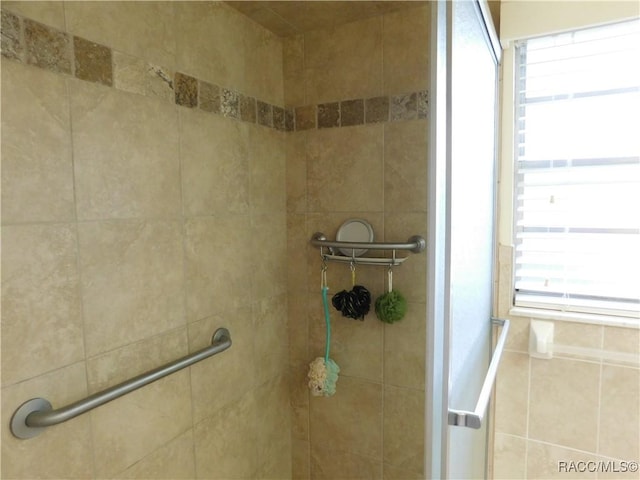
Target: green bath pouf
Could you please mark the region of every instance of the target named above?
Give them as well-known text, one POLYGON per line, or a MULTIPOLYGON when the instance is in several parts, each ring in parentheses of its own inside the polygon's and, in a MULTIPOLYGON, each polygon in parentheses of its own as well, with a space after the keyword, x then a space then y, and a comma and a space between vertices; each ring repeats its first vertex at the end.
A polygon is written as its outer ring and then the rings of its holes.
POLYGON ((401 320, 405 315, 407 311, 407 303, 405 298, 397 291, 393 290, 380 296, 376 299, 375 306, 375 311, 376 315, 382 322, 391 324, 401 320))

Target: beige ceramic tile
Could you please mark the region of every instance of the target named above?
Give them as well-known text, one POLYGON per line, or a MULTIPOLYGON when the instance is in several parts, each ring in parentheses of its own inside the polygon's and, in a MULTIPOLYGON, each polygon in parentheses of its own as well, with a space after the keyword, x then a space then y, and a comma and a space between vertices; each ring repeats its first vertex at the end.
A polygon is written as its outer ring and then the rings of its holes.
POLYGON ((252 292, 254 300, 261 300, 271 296, 283 294, 287 291, 287 263, 289 259, 287 255, 286 219, 286 213, 275 213, 271 214, 252 214, 250 239, 248 243, 251 252, 246 255, 250 258, 252 272, 251 283, 252 292))
POLYGON ((166 101, 174 102, 175 93, 173 84, 174 74, 173 70, 150 63, 141 58, 114 51, 113 54, 113 63, 114 85, 116 89, 148 96, 160 98, 166 101))
POLYGON ((393 385, 420 389, 424 389, 425 375, 426 328, 426 304, 409 302, 406 316, 401 320, 393 324, 384 325, 384 381, 386 385, 393 385))
POLYGON ((605 456, 621 459, 631 460, 640 459, 640 370, 635 368, 616 367, 605 364, 602 368, 600 420, 598 453, 605 456))
POLYGON ((182 234, 180 222, 174 221, 120 221, 116 222, 84 223, 79 225, 80 263, 82 270, 82 290, 85 321, 87 354, 91 356, 144 338, 151 334, 157 334, 185 324, 182 294, 184 288, 182 250, 182 234))
POLYGON ((175 4, 176 40, 176 69, 198 78, 227 88, 231 88, 249 94, 245 89, 245 58, 244 33, 249 20, 221 2, 181 2, 175 4))
POLYGON ((428 5, 420 8, 406 9, 383 16, 384 28, 383 56, 384 72, 384 94, 394 94, 412 92, 427 89, 429 84, 430 22, 430 7, 428 5))
POLYGON ((33 221, 70 221, 74 219, 73 174, 71 155, 69 110, 64 77, 40 69, 28 67, 12 62, 3 60, 2 65, 2 223, 33 221))
POLYGON ((284 104, 288 106, 297 106, 306 105, 304 83, 304 35, 296 35, 283 38, 283 66, 284 104))
POLYGON ((123 472, 117 474, 117 478, 126 479, 154 479, 179 480, 177 479, 189 480, 195 478, 195 462, 193 453, 194 449, 193 434, 193 430, 188 430, 186 433, 182 434, 148 455, 123 472))
POLYGON ((315 451, 317 446, 329 446, 333 449, 358 455, 362 455, 380 459, 382 454, 382 385, 355 378, 341 376, 337 383, 337 390, 335 395, 330 397, 310 397, 310 430, 312 447, 315 451))
POLYGON ((524 353, 528 353, 530 321, 528 318, 509 316, 510 324, 509 334, 504 347, 509 350, 516 351, 524 353))
POLYGON ((287 163, 285 145, 287 139, 283 133, 273 129, 268 129, 258 126, 249 126, 249 155, 250 189, 252 212, 282 212, 286 210, 286 167, 287 163))
POLYGON ((506 317, 513 302, 513 281, 512 277, 513 265, 513 247, 509 245, 498 244, 498 278, 496 279, 497 285, 497 313, 500 318, 506 317))
POLYGON ((384 136, 384 188, 385 212, 427 212, 427 148, 428 126, 425 120, 418 121, 389 123, 385 125, 384 136))
MULTIPOLYGON (((555 322, 554 331, 554 344, 563 345, 594 349, 601 349, 603 340, 603 326, 599 325, 593 325, 558 321, 560 322, 555 322)), ((559 352, 553 355, 559 357, 580 358, 580 355, 567 354, 559 352)), ((583 359, 591 360, 594 358, 586 355, 583 359)))
POLYGON ((383 480, 421 480, 425 478, 423 471, 411 471, 391 465, 387 464, 383 464, 383 480))
POLYGON ((385 463, 402 468, 408 471, 419 472, 423 471, 424 455, 424 439, 425 435, 424 422, 424 408, 425 396, 423 391, 386 386, 384 390, 383 449, 383 459, 385 463))
POLYGON ((2 414, 3 424, 1 441, 2 457, 2 478, 31 479, 92 478, 94 474, 92 458, 89 415, 85 415, 49 428, 38 436, 27 440, 20 440, 12 436, 8 427, 9 421, 15 410, 24 402, 32 398, 43 397, 50 401, 55 409, 86 397, 85 363, 77 363, 72 365, 18 384, 2 389, 2 414))
POLYGON ((525 438, 498 433, 495 436, 493 455, 493 476, 490 478, 508 480, 525 479, 526 454, 527 442, 525 438))
POLYGON ((618 361, 613 363, 625 364, 636 367, 640 366, 640 330, 636 329, 609 327, 604 327, 604 335, 603 350, 626 354, 631 354, 630 361, 618 361))
POLYGON ((310 460, 309 443, 310 442, 293 438, 292 443, 292 479, 297 480, 306 480, 310 478, 310 460))
POLYGON ((257 433, 258 409, 254 393, 250 392, 229 407, 220 410, 213 416, 197 424, 194 429, 196 468, 196 478, 218 479, 220 480, 256 478, 257 468, 257 445, 255 441, 247 441, 247 439, 255 439, 257 433))
POLYGON ((282 106, 284 102, 283 65, 283 40, 255 23, 250 21, 245 23, 244 44, 245 54, 245 79, 244 92, 265 102, 282 106))
POLYGON ((222 353, 191 366, 193 414, 196 423, 213 415, 234 403, 253 388, 256 383, 253 343, 254 330, 251 320, 251 311, 248 305, 193 323, 189 325, 190 350, 194 351, 207 346, 216 330, 222 327, 229 329, 233 345, 222 353))
MULTIPOLYGON (((309 277, 307 270, 307 264, 308 250, 312 248, 309 244, 309 237, 307 237, 306 222, 306 216, 303 214, 289 214, 287 217, 287 248, 288 252, 287 271, 287 280, 288 278, 287 291, 291 294, 307 293, 309 288, 307 284, 309 277)), ((316 285, 319 289, 320 281, 320 277, 318 272, 316 279, 316 285)))
POLYGON ((257 458, 259 478, 291 478, 291 434, 291 411, 289 399, 288 375, 279 375, 257 388, 255 393, 260 421, 258 422, 256 439, 258 446, 257 458))
POLYGON ((187 335, 186 326, 160 335, 145 338, 139 342, 105 353, 87 360, 87 376, 90 393, 94 393, 127 380, 135 376, 169 363, 187 354, 187 335))
POLYGON ((256 378, 258 385, 268 381, 288 370, 288 340, 286 334, 286 295, 280 295, 256 301, 253 305, 252 314, 254 321, 253 331, 254 335, 254 355, 256 378))
POLYGON ((189 322, 204 318, 220 312, 230 311, 241 306, 249 306, 251 297, 251 265, 249 258, 241 248, 241 239, 249 238, 251 220, 246 216, 229 214, 194 218, 187 221, 185 225, 185 251, 186 299, 187 317, 189 322))
POLYGON ((382 464, 381 460, 376 458, 357 454, 346 450, 332 449, 333 445, 320 443, 312 445, 310 464, 310 478, 313 480, 328 480, 345 479, 354 480, 358 479, 363 480, 376 480, 382 478, 382 464))
POLYGON ((84 359, 83 332, 77 263, 76 231, 71 225, 61 224, 45 225, 5 226, 2 233, 2 381, 5 386, 84 359))
POLYGON ((2 1, 2 8, 20 15, 61 30, 65 30, 65 22, 63 1, 26 1, 2 1))
POLYGON ((526 436, 527 432, 528 401, 529 387, 529 355, 506 351, 502 356, 496 382, 495 401, 495 432, 505 433, 513 435, 526 436))
POLYGON ((383 208, 383 197, 381 193, 383 186, 383 132, 381 124, 337 129, 327 129, 308 132, 307 155, 308 207, 311 212, 341 211, 380 212, 383 208))
POLYGON ((96 474, 100 478, 111 477, 124 470, 186 431, 192 424, 189 371, 184 370, 166 377, 93 410, 91 415, 96 474))
POLYGON ((529 438, 539 440, 585 451, 595 452, 597 435, 598 401, 597 387, 600 373, 600 365, 591 363, 554 358, 553 360, 545 360, 531 359, 531 379, 529 407, 529 438))
POLYGON ((180 211, 180 184, 177 127, 175 107, 167 103, 76 80, 70 82, 74 144, 74 160, 77 210, 78 218, 82 220, 154 216, 159 217, 175 217, 180 211))
POLYGON ((307 167, 305 153, 305 149, 307 134, 303 132, 295 132, 288 135, 286 143, 286 180, 287 202, 287 211, 297 213, 302 213, 306 212, 307 206, 307 175, 306 171, 307 167))
POLYGON ((200 112, 180 109, 181 130, 180 143, 180 152, 182 167, 182 184, 185 215, 208 215, 222 212, 247 213, 250 203, 250 178, 248 150, 248 136, 247 125, 229 119, 200 112))
POLYGON ((176 50, 176 37, 175 22, 171 2, 135 2, 119 1, 113 2, 69 1, 65 3, 66 30, 76 35, 107 46, 119 51, 156 63, 170 67, 174 65, 176 50))
POLYGON ((312 104, 349 99, 374 97, 382 94, 382 17, 372 18, 331 28, 310 32, 305 35, 304 48, 306 102, 312 104))
POLYGON ((596 478, 596 473, 588 471, 580 471, 579 469, 586 469, 587 463, 596 461, 598 457, 586 453, 557 446, 533 441, 529 441, 527 448, 527 463, 526 478, 533 479, 578 479, 583 480, 596 478))

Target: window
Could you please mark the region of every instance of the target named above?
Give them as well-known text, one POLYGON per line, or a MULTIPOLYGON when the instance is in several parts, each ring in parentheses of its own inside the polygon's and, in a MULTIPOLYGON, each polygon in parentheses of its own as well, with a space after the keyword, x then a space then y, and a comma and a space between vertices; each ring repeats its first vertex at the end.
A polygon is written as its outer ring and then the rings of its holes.
POLYGON ((615 24, 526 40, 516 46, 515 252, 515 305, 555 310, 629 316, 639 316, 640 299, 640 20, 615 24))

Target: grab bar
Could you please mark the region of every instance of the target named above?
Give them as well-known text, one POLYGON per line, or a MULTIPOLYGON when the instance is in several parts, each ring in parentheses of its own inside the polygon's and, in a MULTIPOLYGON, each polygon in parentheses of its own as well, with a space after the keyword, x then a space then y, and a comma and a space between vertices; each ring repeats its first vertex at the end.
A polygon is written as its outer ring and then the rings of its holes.
POLYGON ((406 243, 361 242, 328 241, 323 233, 317 232, 312 237, 310 242, 313 246, 318 247, 344 248, 353 249, 401 250, 409 250, 415 253, 419 253, 425 250, 426 246, 426 240, 422 237, 418 235, 411 236, 406 243))
POLYGON ((490 364, 481 390, 474 411, 466 411, 449 409, 448 414, 448 424, 452 426, 460 426, 478 429, 481 427, 483 418, 487 408, 504 348, 510 324, 509 320, 505 319, 492 319, 492 324, 502 327, 501 333, 496 344, 490 364))
POLYGON ((22 404, 13 414, 11 422, 11 431, 14 436, 21 439, 27 439, 37 436, 47 427, 64 422, 153 382, 228 349, 232 343, 229 331, 225 328, 218 328, 212 338, 210 346, 162 366, 139 375, 130 379, 61 408, 53 410, 50 402, 43 398, 33 398, 22 404))

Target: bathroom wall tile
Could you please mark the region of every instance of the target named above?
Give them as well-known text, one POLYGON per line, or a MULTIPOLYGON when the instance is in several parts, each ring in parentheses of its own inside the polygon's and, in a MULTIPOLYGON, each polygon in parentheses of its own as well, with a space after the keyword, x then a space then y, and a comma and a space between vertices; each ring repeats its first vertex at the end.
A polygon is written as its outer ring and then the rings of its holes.
MULTIPOLYGON (((380 459, 382 454, 382 385, 355 378, 341 376, 338 382, 336 394, 332 397, 312 397, 310 401, 310 427, 312 447, 312 477, 316 476, 313 471, 317 469, 316 462, 318 446, 330 446, 333 451, 366 456, 380 459)), ((336 462, 328 462, 327 468, 335 467, 336 462)), ((346 464, 343 475, 351 471, 346 464)))
POLYGON ((22 42, 21 27, 21 19, 17 16, 8 11, 3 9, 1 12, 1 45, 0 49, 3 57, 22 61, 24 52, 24 46, 22 42))
POLYGON ((247 244, 252 252, 247 254, 251 270, 251 277, 252 299, 258 301, 277 295, 286 294, 287 280, 286 275, 287 271, 286 222, 286 217, 284 213, 268 214, 253 215, 251 221, 251 232, 247 244))
POLYGON ((252 96, 258 96, 245 88, 245 54, 244 35, 249 21, 237 12, 222 2, 180 2, 175 4, 168 2, 175 10, 176 54, 177 69, 202 80, 222 86, 234 88, 252 96))
POLYGON ((259 100, 257 102, 257 123, 264 126, 269 127, 273 127, 273 115, 272 106, 259 100))
POLYGON ((384 390, 383 451, 383 461, 388 464, 403 468, 409 471, 419 472, 423 471, 424 455, 424 408, 425 396, 423 391, 385 386, 384 390))
POLYGON ((209 82, 199 81, 198 89, 199 91, 199 108, 204 111, 218 114, 222 113, 221 112, 220 87, 209 82))
POLYGON ((125 54, 114 50, 113 55, 113 85, 116 89, 147 96, 154 97, 164 100, 174 102, 175 98, 174 85, 174 72, 170 69, 149 63, 143 59, 125 54))
POLYGON ((527 442, 526 438, 519 437, 496 432, 494 441, 493 464, 493 476, 490 478, 509 480, 523 479, 527 478, 525 470, 527 442))
POLYGON ((309 324, 306 300, 306 293, 300 294, 294 294, 288 293, 288 330, 290 347, 289 352, 289 361, 291 366, 293 366, 310 361, 310 356, 308 346, 309 341, 308 322, 309 324))
POLYGON ((285 295, 279 295, 253 303, 252 316, 254 320, 254 353, 256 380, 258 384, 262 384, 272 379, 282 372, 288 370, 288 342, 284 334, 286 330, 286 312, 287 304, 285 295))
POLYGON ((310 106, 296 107, 295 110, 295 125, 296 131, 308 130, 316 128, 316 105, 308 105, 310 106))
POLYGON ((252 97, 241 95, 239 101, 240 119, 245 122, 256 123, 257 119, 257 114, 256 99, 252 97))
POLYGON ((290 367, 289 372, 289 379, 290 381, 289 390, 291 406, 291 419, 292 429, 291 434, 293 439, 297 439, 309 441, 309 399, 310 395, 308 385, 308 376, 310 357, 305 357, 305 359, 290 367))
POLYGON ((145 457, 124 471, 117 474, 117 478, 126 479, 167 479, 165 480, 181 479, 188 480, 196 478, 195 473, 195 462, 193 454, 194 449, 193 430, 188 430, 187 432, 178 436, 145 457))
POLYGON ((188 353, 187 331, 186 326, 168 332, 146 338, 138 342, 92 357, 87 360, 87 375, 88 389, 91 394, 105 389, 143 373, 151 370, 180 358, 188 353))
POLYGON ((393 94, 421 90, 428 87, 429 74, 430 34, 430 5, 417 8, 405 9, 387 14, 383 17, 384 27, 383 55, 384 73, 384 94, 393 94))
POLYGON ((7 385, 27 379, 44 372, 65 366, 83 359, 84 352, 77 258, 76 234, 73 226, 68 224, 3 226, 2 245, 2 383, 7 385))
POLYGON ((55 72, 68 74, 72 74, 71 45, 71 40, 69 35, 28 19, 24 19, 24 37, 26 52, 26 59, 27 63, 55 72))
POLYGON ((410 471, 402 468, 387 464, 383 464, 383 480, 420 480, 424 478, 424 473, 421 471, 410 471))
POLYGON ((251 126, 249 130, 249 169, 251 206, 254 213, 281 212, 286 210, 286 138, 281 133, 274 130, 251 126))
POLYGON ((84 362, 74 364, 2 389, 2 417, 4 425, 1 434, 2 464, 2 478, 29 479, 38 478, 55 480, 63 478, 92 478, 94 474, 92 456, 91 429, 89 415, 84 415, 50 428, 36 437, 26 440, 21 440, 14 437, 8 428, 9 420, 17 408, 30 398, 43 397, 50 401, 55 408, 69 404, 87 396, 84 362))
POLYGON ((261 99, 270 104, 284 105, 283 76, 283 41, 278 36, 252 21, 245 19, 244 41, 245 61, 245 81, 244 90, 253 96, 261 99))
POLYGON ((506 349, 519 352, 528 353, 529 332, 530 326, 530 319, 519 317, 510 317, 510 328, 508 337, 505 344, 506 349))
POLYGON ((184 370, 166 377, 91 411, 91 418, 95 463, 95 476, 101 478, 112 477, 126 469, 189 429, 192 424, 189 372, 184 370))
POLYGON ((287 165, 286 166, 286 175, 287 211, 297 213, 302 213, 306 212, 307 204, 307 166, 305 154, 306 146, 306 134, 298 131, 297 133, 289 135, 285 144, 287 165))
MULTIPOLYGON (((640 330, 635 329, 612 327, 605 327, 604 330, 603 349, 607 351, 613 351, 622 353, 640 355, 640 330)), ((640 366, 635 362, 627 362, 628 365, 633 366, 640 366)), ((624 364, 624 362, 618 362, 616 363, 624 364)))
POLYGON ((366 123, 370 123, 387 122, 389 119, 389 97, 386 96, 382 97, 376 97, 365 99, 365 119, 366 123))
POLYGON ((258 478, 291 478, 292 470, 291 465, 292 461, 291 454, 291 436, 287 434, 291 428, 291 410, 289 401, 288 376, 282 375, 276 377, 257 388, 255 394, 260 420, 257 424, 256 440, 257 444, 257 468, 258 478))
POLYGON ((239 239, 248 239, 251 229, 249 216, 234 214, 218 215, 194 218, 185 221, 185 245, 186 309, 189 322, 204 318, 218 313, 232 310, 241 306, 247 306, 247 289, 251 284, 252 266, 247 255, 238 255, 239 239))
POLYGON ((305 34, 304 47, 306 102, 314 104, 352 98, 366 98, 382 94, 382 18, 378 16, 364 20, 310 32, 305 34))
POLYGON ((293 108, 289 107, 290 108, 285 108, 284 113, 284 130, 288 132, 292 132, 295 131, 295 111, 293 108))
POLYGON ((272 108, 273 122, 273 128, 280 131, 287 131, 286 122, 286 110, 273 104, 272 108))
POLYGON ((640 458, 640 411, 638 407, 640 403, 640 370, 636 368, 628 368, 603 365, 600 396, 599 437, 598 454, 621 459, 634 460, 640 458))
POLYGON ((30 68, 14 62, 3 62, 2 71, 2 223, 42 221, 70 221, 74 219, 74 201, 69 109, 64 78, 43 70, 30 68), (38 132, 36 137, 31 132, 38 132))
POLYGON ((79 225, 80 261, 82 272, 82 289, 85 324, 86 349, 88 355, 94 355, 145 338, 151 331, 157 334, 185 324, 183 309, 182 292, 184 287, 182 253, 182 229, 179 221, 137 221, 84 223, 79 225))
POLYGON ((390 121, 400 121, 413 120, 417 118, 417 93, 411 93, 407 94, 394 95, 390 97, 390 121))
POLYGON ((305 96, 304 73, 304 35, 292 35, 282 39, 283 57, 283 66, 284 104, 288 106, 304 105, 306 102, 305 96))
POLYGON ((529 401, 529 438, 543 441, 585 451, 596 452, 597 427, 598 393, 596 386, 599 380, 600 365, 573 360, 557 359, 548 360, 531 359, 531 387, 529 401))
POLYGON ((379 212, 383 207, 383 197, 380 193, 383 187, 383 146, 382 142, 383 136, 382 125, 373 125, 346 129, 333 129, 319 130, 309 134, 307 147, 308 207, 311 211, 346 211, 379 212))
POLYGON ((404 211, 427 212, 427 189, 428 127, 425 121, 411 121, 413 122, 390 123, 385 125, 384 133, 385 137, 384 148, 384 182, 385 212, 395 212, 404 211))
POLYGON ((495 401, 495 428, 496 432, 504 433, 526 437, 527 433, 529 382, 529 356, 525 354, 506 351, 503 355, 500 365, 496 382, 495 401))
POLYGON ((292 479, 297 480, 303 480, 310 479, 310 460, 309 443, 310 442, 293 438, 292 441, 292 479))
POLYGON ((417 92, 417 114, 419 119, 425 119, 429 117, 429 92, 426 90, 422 90, 417 92))
MULTIPOLYGON (((554 343, 560 345, 564 345, 594 349, 601 349, 603 338, 603 326, 576 323, 572 323, 559 321, 554 324, 554 343)), ((580 355, 576 355, 557 352, 553 357, 580 358, 580 355)), ((592 357, 587 356, 583 358, 590 361, 592 357)))
MULTIPOLYGON (((287 291, 290 294, 306 294, 308 287, 307 283, 309 278, 307 271, 307 260, 309 247, 306 226, 306 216, 297 214, 290 214, 287 218, 287 248, 288 252, 287 273, 288 284, 287 291)), ((317 282, 319 282, 319 272, 318 272, 317 282)))
POLYGON ((196 78, 177 72, 176 72, 174 77, 175 99, 175 104, 191 108, 196 108, 198 105, 198 81, 196 78))
POLYGON ((318 124, 318 128, 327 128, 336 127, 340 126, 340 104, 341 103, 337 102, 321 104, 317 105, 318 124))
POLYGON ((74 138, 74 157, 77 215, 80 220, 137 217, 175 217, 180 211, 180 191, 177 122, 174 106, 154 99, 136 96, 98 85, 75 80, 70 82, 72 127, 74 138))
POLYGON ((233 345, 222 353, 190 367, 194 423, 198 423, 237 403, 239 399, 252 389, 256 384, 253 340, 254 334, 251 309, 249 305, 243 305, 236 309, 224 312, 189 324, 190 351, 195 351, 209 345, 214 332, 221 327, 229 329, 233 345))
POLYGON ((425 369, 426 334, 425 314, 426 310, 426 304, 408 302, 408 311, 404 318, 394 324, 384 326, 384 379, 385 385, 393 385, 419 389, 424 389, 425 369))
POLYGON ((175 69, 176 39, 178 32, 175 28, 172 2, 73 2, 64 2, 64 9, 67 31, 82 38, 108 46, 113 49, 145 60, 158 65, 165 65, 171 69, 175 69))
POLYGON ((245 213, 249 211, 250 203, 250 179, 248 151, 248 130, 246 125, 217 116, 195 111, 180 110, 180 146, 182 189, 185 215, 207 215, 224 212, 245 213))
POLYGON ((347 126, 360 125, 364 123, 364 100, 359 99, 357 100, 349 100, 340 102, 340 116, 341 126, 347 126))
POLYGON ((598 457, 586 453, 556 445, 553 445, 529 440, 527 448, 527 461, 526 478, 533 479, 578 479, 583 480, 596 478, 596 473, 587 471, 583 472, 577 471, 562 471, 558 462, 573 462, 576 464, 579 462, 589 462, 596 461, 598 457))
POLYGON ((257 461, 257 443, 248 440, 256 437, 258 423, 256 399, 252 391, 228 407, 218 411, 215 415, 195 425, 194 430, 196 466, 196 478, 202 478, 226 480, 232 478, 256 478, 258 466, 257 461))
POLYGON ((80 37, 74 37, 73 42, 75 65, 75 76, 82 80, 100 83, 104 85, 111 86, 113 82, 112 61, 112 52, 108 47, 91 42, 80 37))
POLYGON ((239 94, 235 91, 223 88, 221 92, 221 112, 223 116, 227 117, 236 118, 240 118, 240 99, 239 94))
POLYGON ((382 464, 380 460, 369 456, 360 455, 347 450, 332 449, 332 444, 318 444, 314 443, 311 448, 310 471, 312 480, 332 480, 340 478, 348 479, 375 480, 382 478, 382 464))
POLYGON ((65 24, 63 1, 24 1, 22 0, 12 1, 2 0, 2 9, 7 10, 19 15, 23 16, 50 26, 59 30, 65 30, 65 24))

